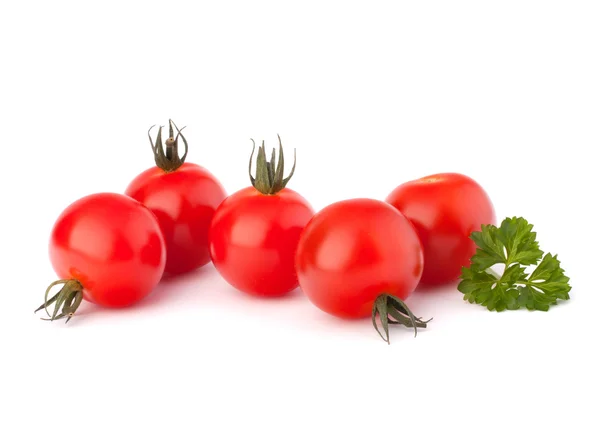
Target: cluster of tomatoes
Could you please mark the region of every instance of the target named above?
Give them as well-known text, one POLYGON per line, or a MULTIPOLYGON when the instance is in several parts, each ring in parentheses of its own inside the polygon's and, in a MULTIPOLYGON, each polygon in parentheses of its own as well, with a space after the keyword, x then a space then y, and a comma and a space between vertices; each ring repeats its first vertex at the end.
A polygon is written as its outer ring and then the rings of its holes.
POLYGON ((413 314, 403 301, 419 286, 434 286, 455 282, 475 251, 475 245, 468 236, 483 225, 495 223, 494 206, 480 185, 467 176, 453 173, 437 174, 401 184, 384 201, 362 198, 336 202, 315 213, 308 200, 286 187, 296 167, 284 178, 284 158, 280 139, 278 156, 274 148, 268 159, 263 144, 259 146, 254 176, 252 172, 253 151, 250 158, 250 186, 228 196, 216 177, 203 167, 185 161, 188 144, 180 129, 170 120, 168 138, 163 144, 161 127, 154 143, 149 135, 156 165, 137 176, 123 194, 99 193, 83 197, 66 208, 56 221, 50 238, 50 260, 60 279, 50 285, 40 310, 45 309, 50 320, 72 317, 83 299, 105 307, 122 307, 132 305, 150 294, 164 276, 186 273, 211 262, 226 281, 241 291, 261 297, 280 296, 300 287, 309 300, 325 312, 344 318, 372 317, 374 326, 389 344, 388 324, 400 324, 413 328, 426 327, 427 322, 413 314), (186 149, 182 156, 179 149, 180 139, 186 149), (52 296, 52 288, 60 285, 61 289, 52 296))

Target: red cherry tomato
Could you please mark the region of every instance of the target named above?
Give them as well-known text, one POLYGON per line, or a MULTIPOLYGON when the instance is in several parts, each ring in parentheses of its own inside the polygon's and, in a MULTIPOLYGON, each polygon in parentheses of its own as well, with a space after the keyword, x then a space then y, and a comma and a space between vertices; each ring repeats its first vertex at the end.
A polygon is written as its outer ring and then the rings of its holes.
POLYGON ((229 196, 218 209, 214 217, 210 233, 210 250, 214 265, 226 281, 238 289, 247 293, 263 296, 277 296, 290 292, 298 286, 294 265, 294 256, 300 233, 313 215, 313 210, 304 198, 292 190, 286 188, 274 195, 264 195, 251 186, 229 196))
MULTIPOLYGON (((177 146, 177 139, 171 136, 167 141, 167 152, 162 154, 158 151, 157 165, 143 172, 134 179, 127 188, 125 193, 148 207, 158 218, 167 246, 167 261, 165 272, 173 275, 188 272, 207 264, 210 260, 208 245, 208 232, 212 218, 217 207, 226 198, 226 192, 217 179, 207 169, 195 164, 185 162, 169 149, 177 146)), ((154 149, 162 148, 162 141, 159 133, 154 149)))
POLYGON ((385 200, 402 212, 414 224, 424 249, 424 271, 420 282, 424 285, 439 285, 456 282, 460 276, 462 267, 468 265, 476 250, 475 244, 469 237, 472 232, 480 229, 482 224, 494 224, 496 220, 494 208, 490 199, 482 187, 470 177, 455 173, 440 173, 405 183, 394 189, 385 200))
POLYGON ((159 282, 164 270, 166 259, 165 243, 157 220, 151 211, 138 202, 124 195, 108 193, 98 193, 80 199, 66 208, 56 221, 51 234, 49 253, 52 266, 61 279, 54 284, 65 284, 55 299, 46 301, 40 309, 56 302, 56 310, 64 302, 66 310, 54 314, 53 318, 68 317, 72 316, 82 298, 98 305, 109 307, 125 307, 133 304, 150 294, 159 282), (61 303, 59 297, 65 298, 61 303))
POLYGON ((389 344, 388 317, 397 322, 413 328, 425 327, 427 323, 415 318, 403 301, 417 288, 423 269, 423 254, 421 244, 412 225, 402 214, 385 202, 369 199, 351 199, 332 204, 315 214, 302 233, 296 255, 296 268, 301 288, 312 303, 329 314, 343 318, 361 318, 371 315, 376 329, 376 314, 380 317, 385 333, 385 339, 389 344))
POLYGON ((297 288, 298 282, 294 265, 294 256, 301 231, 314 213, 313 209, 303 197, 292 190, 284 188, 289 178, 283 179, 283 158, 280 151, 280 169, 265 159, 264 144, 259 150, 256 179, 250 177, 255 187, 248 187, 229 196, 218 208, 213 219, 209 234, 211 258, 216 268, 226 281, 241 291, 258 296, 280 296, 297 288))

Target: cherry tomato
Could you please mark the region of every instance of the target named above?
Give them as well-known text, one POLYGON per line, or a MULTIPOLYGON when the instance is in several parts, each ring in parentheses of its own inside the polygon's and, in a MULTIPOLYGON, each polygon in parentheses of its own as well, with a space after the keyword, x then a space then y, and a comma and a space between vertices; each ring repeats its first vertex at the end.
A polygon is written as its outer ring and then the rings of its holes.
POLYGON ((99 193, 84 197, 73 203, 64 210, 55 223, 50 237, 49 254, 53 268, 61 279, 50 286, 65 285, 53 299, 48 299, 38 310, 56 303, 53 319, 72 316, 82 299, 105 307, 125 307, 133 304, 150 294, 160 281, 166 261, 166 247, 158 222, 152 212, 138 202, 124 195, 109 193, 99 193), (63 312, 58 311, 64 303, 63 312))
POLYGON ((385 200, 398 209, 414 224, 424 249, 424 269, 421 281, 422 285, 439 285, 456 282, 460 276, 462 267, 468 265, 476 250, 475 244, 469 237, 472 232, 480 230, 482 224, 494 224, 496 220, 494 208, 490 199, 482 187, 470 177, 456 173, 440 173, 405 183, 395 188, 385 200))
POLYGON ((217 207, 226 198, 226 192, 218 180, 205 168, 193 163, 184 163, 186 157, 179 158, 177 151, 178 139, 180 135, 187 146, 187 142, 180 132, 173 138, 173 124, 170 120, 170 136, 166 143, 166 153, 162 151, 162 140, 160 132, 153 147, 157 165, 143 172, 134 179, 127 188, 125 193, 148 207, 158 218, 167 246, 167 261, 165 272, 172 275, 188 272, 207 264, 210 260, 208 245, 208 232, 212 218, 217 207))
POLYGON ((254 186, 243 189, 229 196, 219 207, 214 216, 210 231, 210 251, 213 264, 226 281, 236 288, 249 294, 260 296, 280 296, 297 288, 298 282, 294 265, 294 257, 300 234, 314 212, 308 202, 300 195, 294 191, 284 187, 290 177, 283 179, 283 161, 280 142, 280 167, 276 168, 274 162, 266 162, 264 144, 259 149, 256 180, 251 177, 254 186))
POLYGON ((387 330, 388 316, 397 322, 412 327, 425 327, 425 323, 415 318, 403 301, 417 288, 423 269, 423 254, 421 244, 411 223, 399 212, 391 206, 381 201, 363 198, 346 200, 332 204, 315 214, 302 233, 296 255, 296 268, 301 288, 312 303, 329 314, 343 318, 358 318, 372 316, 375 325, 375 314, 380 316, 386 335, 385 340, 389 342, 387 330))

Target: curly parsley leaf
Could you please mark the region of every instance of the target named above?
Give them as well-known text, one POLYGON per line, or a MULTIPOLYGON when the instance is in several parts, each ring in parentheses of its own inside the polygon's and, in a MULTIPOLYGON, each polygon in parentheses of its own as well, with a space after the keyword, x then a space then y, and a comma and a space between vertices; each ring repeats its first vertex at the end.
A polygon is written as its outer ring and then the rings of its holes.
POLYGON ((499 227, 492 225, 483 225, 481 231, 471 233, 471 239, 477 244, 477 251, 471 259, 471 265, 462 269, 461 280, 457 289, 464 294, 464 299, 470 302, 482 305, 493 311, 515 310, 523 307, 532 310, 546 311, 559 300, 568 300, 571 287, 556 255, 545 254, 539 247, 532 224, 520 217, 505 218, 499 227), (497 274, 491 267, 500 264, 505 267, 502 275, 497 274), (526 273, 526 267, 536 265, 535 269, 530 273, 526 273))

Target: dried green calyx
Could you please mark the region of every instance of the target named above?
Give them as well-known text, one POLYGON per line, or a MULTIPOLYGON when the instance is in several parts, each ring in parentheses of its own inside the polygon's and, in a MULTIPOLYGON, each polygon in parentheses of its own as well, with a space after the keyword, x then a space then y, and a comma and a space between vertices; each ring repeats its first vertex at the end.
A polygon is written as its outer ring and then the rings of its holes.
POLYGON ((79 281, 74 279, 70 279, 66 280, 58 280, 50 284, 47 289, 45 294, 44 303, 34 311, 37 312, 44 309, 49 318, 43 320, 58 320, 66 317, 67 324, 73 316, 83 300, 83 287, 79 281), (61 284, 64 286, 55 295, 48 299, 51 290, 54 287, 61 284), (54 310, 52 314, 48 311, 48 307, 54 303, 54 310))
POLYGON ((373 325, 383 340, 389 344, 389 324, 401 324, 407 327, 414 329, 416 337, 417 332, 417 328, 426 328, 428 323, 431 319, 424 321, 420 318, 415 317, 406 304, 400 299, 392 295, 386 294, 381 294, 375 301, 372 311, 372 319, 373 325), (377 323, 377 317, 379 317, 385 336, 381 332, 377 323))
POLYGON ((185 127, 180 130, 170 118, 169 120, 169 138, 164 142, 165 147, 163 149, 162 132, 163 126, 160 126, 155 142, 153 142, 149 132, 155 127, 153 126, 148 130, 148 135, 154 155, 156 165, 164 171, 167 172, 172 172, 176 170, 184 164, 188 151, 188 144, 182 133, 181 133, 185 127), (185 149, 183 156, 179 156, 178 148, 179 136, 183 141, 185 149), (175 136, 173 126, 177 130, 177 134, 175 136))
POLYGON ((284 159, 281 139, 278 134, 279 146, 279 155, 276 163, 276 151, 274 147, 269 161, 267 161, 264 140, 258 151, 256 169, 256 177, 252 177, 252 162, 256 144, 252 138, 253 148, 250 158, 249 167, 250 180, 253 186, 261 193, 267 195, 273 195, 285 188, 294 173, 296 164, 296 152, 294 149, 294 164, 288 176, 284 179, 284 159))

